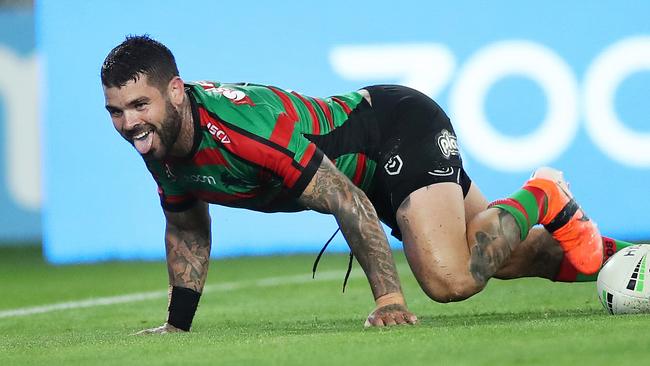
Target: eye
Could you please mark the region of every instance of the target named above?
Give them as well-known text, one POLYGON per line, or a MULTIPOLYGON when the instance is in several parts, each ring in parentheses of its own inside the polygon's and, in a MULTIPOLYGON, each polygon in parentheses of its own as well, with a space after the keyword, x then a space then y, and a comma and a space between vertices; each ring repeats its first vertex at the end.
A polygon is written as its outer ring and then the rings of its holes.
POLYGON ((114 118, 118 118, 122 116, 123 114, 124 113, 120 110, 114 109, 110 109, 109 112, 110 116, 114 118))
POLYGON ((134 106, 137 111, 142 111, 146 108, 147 104, 148 103, 140 102, 138 104, 137 102, 134 106))

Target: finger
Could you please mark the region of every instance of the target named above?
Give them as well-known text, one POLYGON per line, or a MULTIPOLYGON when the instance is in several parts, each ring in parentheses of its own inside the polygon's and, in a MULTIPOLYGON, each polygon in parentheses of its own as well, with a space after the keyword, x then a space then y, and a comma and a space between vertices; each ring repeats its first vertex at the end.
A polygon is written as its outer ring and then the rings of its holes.
POLYGON ((378 327, 383 327, 386 325, 381 317, 375 317, 375 321, 373 322, 373 326, 378 327))
POLYGON ((410 313, 405 313, 404 316, 406 320, 409 324, 416 324, 418 323, 418 319, 417 316, 412 313, 408 312, 410 313))
POLYGON ((388 313, 383 316, 383 323, 387 326, 392 326, 397 325, 397 324, 393 315, 394 314, 388 313))
POLYGON ((371 327, 383 327, 384 323, 381 317, 377 316, 373 313, 369 315, 364 325, 366 328, 371 327))
POLYGON ((394 316, 394 319, 397 325, 403 325, 407 323, 406 316, 406 314, 404 313, 399 313, 394 316))

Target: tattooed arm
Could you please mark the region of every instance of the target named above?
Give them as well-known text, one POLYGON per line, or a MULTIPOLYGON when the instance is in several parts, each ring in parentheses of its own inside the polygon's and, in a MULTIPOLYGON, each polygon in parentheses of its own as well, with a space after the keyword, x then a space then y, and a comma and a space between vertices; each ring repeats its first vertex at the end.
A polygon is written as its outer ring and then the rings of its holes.
MULTIPOLYGON (((165 211, 166 223, 165 241, 166 245, 166 253, 170 290, 170 304, 172 296, 172 288, 180 288, 186 292, 200 294, 204 286, 208 271, 211 243, 211 226, 207 203, 198 201, 193 207, 185 211, 177 212, 165 211)), ((162 333, 177 332, 182 330, 170 324, 169 321, 159 327, 142 331, 138 334, 162 333)))
POLYGON ((211 226, 207 203, 199 201, 191 209, 180 212, 165 211, 166 223, 166 230, 165 235, 167 262, 170 286, 189 288, 197 292, 202 292, 207 275, 211 245, 211 226))
POLYGON ((366 322, 366 326, 378 326, 411 323, 415 323, 418 319, 407 310, 391 251, 385 234, 380 224, 374 208, 363 191, 358 188, 325 157, 318 170, 305 190, 299 198, 299 202, 307 208, 320 212, 334 215, 349 246, 366 274, 373 294, 378 307, 370 314, 366 322))

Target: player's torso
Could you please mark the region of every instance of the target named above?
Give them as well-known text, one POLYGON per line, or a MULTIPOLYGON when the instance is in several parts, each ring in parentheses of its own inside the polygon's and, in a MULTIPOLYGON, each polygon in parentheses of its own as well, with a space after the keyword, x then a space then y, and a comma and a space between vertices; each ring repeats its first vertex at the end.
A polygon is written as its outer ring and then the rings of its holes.
MULTIPOLYGON (((358 118, 353 111, 362 100, 362 96, 355 92, 325 99, 313 98, 267 86, 244 84, 224 84, 208 82, 187 85, 195 106, 195 118, 199 118, 199 144, 190 160, 171 160, 150 165, 150 169, 168 181, 174 190, 186 192, 203 201, 234 207, 240 207, 263 211, 294 211, 300 209, 287 188, 300 183, 300 172, 294 173, 290 167, 276 167, 281 160, 291 157, 290 165, 300 168, 314 153, 309 145, 311 141, 336 163, 338 168, 363 190, 371 186, 375 165, 370 152, 366 151, 368 141, 374 133, 369 127, 357 122, 350 128, 346 123, 358 118), (279 170, 283 172, 282 177, 275 174, 279 170)), ((368 116, 360 118, 372 119, 368 116)))

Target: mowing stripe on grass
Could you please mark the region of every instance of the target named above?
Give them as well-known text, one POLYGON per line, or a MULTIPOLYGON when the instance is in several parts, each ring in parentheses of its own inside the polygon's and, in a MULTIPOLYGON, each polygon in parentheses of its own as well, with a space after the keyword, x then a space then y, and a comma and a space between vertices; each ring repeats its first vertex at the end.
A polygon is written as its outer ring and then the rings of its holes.
MULTIPOLYGON (((120 304, 164 298, 168 296, 168 292, 166 291, 157 291, 137 293, 125 295, 87 299, 85 300, 57 303, 39 306, 29 307, 0 311, 0 318, 6 318, 46 313, 65 310, 120 304)), ((314 281, 308 274, 301 274, 300 275, 282 276, 266 278, 258 280, 234 282, 229 282, 205 286, 203 293, 215 291, 230 291, 244 288, 259 287, 270 287, 291 284, 300 284, 314 281)), ((343 275, 341 271, 325 271, 317 274, 316 280, 325 280, 327 281, 338 280, 342 281, 343 275)), ((351 278, 363 277, 362 271, 351 274, 351 278)))

